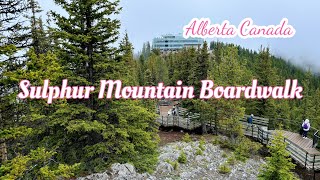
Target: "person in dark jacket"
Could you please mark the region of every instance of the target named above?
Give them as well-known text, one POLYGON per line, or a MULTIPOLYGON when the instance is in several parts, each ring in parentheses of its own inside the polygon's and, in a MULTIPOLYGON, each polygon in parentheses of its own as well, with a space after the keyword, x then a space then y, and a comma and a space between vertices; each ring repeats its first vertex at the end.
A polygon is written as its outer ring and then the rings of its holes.
POLYGON ((303 131, 302 136, 303 138, 307 138, 307 134, 310 129, 311 126, 309 120, 307 119, 302 123, 302 127, 303 131))
POLYGON ((252 113, 247 119, 247 125, 246 132, 250 126, 251 128, 253 123, 253 119, 254 115, 252 113))

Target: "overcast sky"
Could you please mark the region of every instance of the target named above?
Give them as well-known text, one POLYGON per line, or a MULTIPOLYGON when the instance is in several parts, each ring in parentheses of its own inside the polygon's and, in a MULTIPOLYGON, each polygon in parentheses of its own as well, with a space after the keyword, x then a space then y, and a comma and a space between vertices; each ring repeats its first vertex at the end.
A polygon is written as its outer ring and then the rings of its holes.
MULTIPOLYGON (((320 36, 320 0, 314 0, 310 1, 274 0, 263 1, 253 0, 164 0, 121 0, 120 5, 124 8, 118 18, 121 20, 121 33, 127 30, 136 52, 140 51, 144 42, 149 41, 151 42, 154 37, 169 33, 173 34, 182 33, 182 28, 193 18, 210 18, 212 23, 220 23, 224 20, 228 20, 237 27, 241 20, 247 17, 251 17, 256 25, 276 25, 280 23, 281 19, 285 17, 289 19, 289 24, 295 28, 296 32, 294 38, 284 39, 268 39, 264 38, 246 39, 235 38, 229 39, 219 39, 219 41, 235 43, 244 47, 257 50, 261 45, 270 47, 273 54, 286 58, 293 62, 304 66, 313 68, 315 71, 320 72, 320 50, 319 46, 320 36)), ((39 0, 44 11, 52 10, 62 12, 61 9, 54 5, 53 0, 39 0)))

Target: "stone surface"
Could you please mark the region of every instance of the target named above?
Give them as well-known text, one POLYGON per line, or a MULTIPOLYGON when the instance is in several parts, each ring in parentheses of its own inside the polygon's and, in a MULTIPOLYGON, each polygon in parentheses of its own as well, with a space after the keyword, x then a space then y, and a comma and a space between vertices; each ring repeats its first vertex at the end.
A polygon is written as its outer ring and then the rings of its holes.
POLYGON ((199 145, 199 141, 191 142, 190 143, 178 142, 168 144, 159 148, 160 153, 158 165, 154 173, 150 175, 149 173, 140 174, 136 172, 134 167, 130 164, 113 164, 110 169, 110 170, 103 173, 93 174, 89 176, 77 179, 79 180, 103 180, 107 179, 124 180, 158 180, 181 179, 185 180, 190 179, 221 179, 236 180, 240 179, 253 180, 257 179, 258 171, 261 165, 265 163, 262 157, 256 156, 252 159, 248 159, 245 163, 236 161, 235 165, 230 165, 231 172, 227 174, 223 174, 219 173, 218 169, 221 164, 225 163, 227 159, 231 154, 230 152, 226 151, 226 152, 218 146, 208 143, 205 144, 205 149, 202 155, 195 155, 199 145), (173 162, 177 161, 181 151, 184 151, 187 157, 187 163, 183 164, 179 163, 179 167, 175 170, 168 160, 173 162), (222 157, 222 153, 226 153, 228 157, 222 157))

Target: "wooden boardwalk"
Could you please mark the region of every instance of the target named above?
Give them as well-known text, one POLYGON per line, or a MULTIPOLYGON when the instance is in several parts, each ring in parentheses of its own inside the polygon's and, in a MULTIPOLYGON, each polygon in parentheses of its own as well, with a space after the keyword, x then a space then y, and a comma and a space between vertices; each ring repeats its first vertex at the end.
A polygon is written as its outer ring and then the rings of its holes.
MULTIPOLYGON (((284 140, 287 143, 287 150, 289 151, 292 158, 297 163, 309 170, 320 171, 320 151, 313 147, 313 140, 309 138, 305 139, 301 137, 301 135, 297 133, 283 130, 284 140)), ((180 127, 184 129, 192 130, 200 127, 202 125, 196 119, 200 118, 200 114, 185 115, 187 110, 180 108, 177 116, 168 116, 168 112, 173 106, 160 106, 158 111, 160 115, 157 121, 163 126, 167 127, 171 127, 175 126, 180 127)), ((249 136, 254 138, 258 141, 263 144, 269 144, 275 131, 273 130, 268 130, 269 121, 267 118, 255 117, 253 121, 253 126, 247 128, 246 118, 248 117, 247 115, 239 121, 243 123, 243 129, 246 136, 249 136)), ((208 124, 208 128, 214 129, 214 124, 208 124)), ((226 129, 228 127, 218 127, 222 130, 226 129)))
POLYGON ((315 148, 311 146, 313 146, 313 142, 312 140, 308 138, 306 139, 302 138, 302 136, 300 134, 287 131, 283 131, 284 133, 285 138, 290 141, 294 143, 301 148, 310 154, 315 154, 320 155, 320 152, 315 148))

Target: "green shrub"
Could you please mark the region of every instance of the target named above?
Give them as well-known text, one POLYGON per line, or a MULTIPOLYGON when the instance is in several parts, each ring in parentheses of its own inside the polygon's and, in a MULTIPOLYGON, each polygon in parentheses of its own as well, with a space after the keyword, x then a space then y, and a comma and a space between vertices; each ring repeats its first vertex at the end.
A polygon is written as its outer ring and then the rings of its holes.
POLYGON ((221 156, 224 158, 228 157, 227 156, 227 153, 225 152, 223 152, 221 156))
POLYGON ((220 165, 218 169, 219 173, 226 174, 231 172, 231 170, 229 166, 225 163, 221 165, 220 165))
POLYGON ((173 170, 177 170, 179 168, 179 164, 178 161, 172 161, 168 159, 164 161, 168 163, 175 169, 173 170))
POLYGON ((230 165, 234 165, 236 163, 236 159, 233 153, 227 160, 227 163, 230 165))
POLYGON ((182 138, 182 142, 183 141, 188 143, 192 141, 192 140, 189 134, 187 133, 186 132, 182 138))
POLYGON ((229 139, 220 139, 219 142, 221 148, 225 148, 229 149, 234 150, 234 143, 233 145, 229 139))
POLYGON ((178 158, 178 162, 181 163, 185 164, 187 161, 187 157, 185 153, 183 152, 185 151, 181 151, 179 157, 178 158))
POLYGON ((211 143, 214 145, 216 145, 220 144, 219 137, 218 136, 214 136, 212 139, 211 143))
POLYGON ((199 142, 199 146, 198 146, 203 152, 205 149, 205 140, 203 136, 202 136, 199 142))
POLYGON ((243 137, 238 144, 238 145, 235 149, 235 158, 238 160, 242 161, 246 161, 251 155, 256 154, 257 154, 258 150, 263 146, 260 143, 254 142, 249 139, 245 137, 243 137))
POLYGON ((179 168, 179 164, 178 161, 174 161, 173 164, 170 164, 173 166, 174 170, 177 170, 179 168))
POLYGON ((203 151, 199 148, 197 148, 196 155, 203 155, 203 151))

